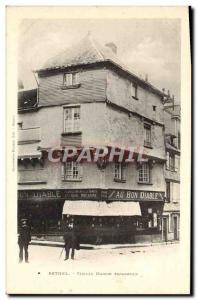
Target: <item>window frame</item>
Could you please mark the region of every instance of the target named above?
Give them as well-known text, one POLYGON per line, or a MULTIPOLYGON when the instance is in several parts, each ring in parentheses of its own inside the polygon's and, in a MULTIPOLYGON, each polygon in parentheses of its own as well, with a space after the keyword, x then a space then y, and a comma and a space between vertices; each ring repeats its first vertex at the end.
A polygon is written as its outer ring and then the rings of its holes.
MULTIPOLYGON (((81 106, 79 105, 75 105, 77 106, 64 106, 63 109, 63 132, 64 134, 75 133, 80 133, 81 131, 81 106), (70 124, 71 124, 70 129, 66 129, 66 122, 67 124, 69 120, 70 119, 66 120, 66 110, 70 110, 71 111, 71 115, 70 124), (79 118, 77 119, 75 119, 75 114, 77 113, 79 114, 79 118), (79 111, 77 112, 74 111, 77 109, 79 109, 79 111), (78 122, 79 124, 76 127, 76 125, 78 122), (79 121, 76 121, 77 120, 79 121)), ((67 127, 69 127, 68 125, 67 127)))
POLYGON ((152 148, 152 131, 151 124, 145 123, 144 124, 144 147, 151 148, 152 148), (147 139, 147 130, 149 130, 149 139, 147 139))
POLYGON ((115 162, 114 167, 114 181, 119 182, 126 182, 126 164, 124 163, 119 162, 115 162), (116 169, 117 171, 118 169, 118 177, 117 174, 116 169))
POLYGON ((150 166, 148 162, 147 162, 140 164, 138 170, 138 183, 141 184, 152 184, 152 177, 151 170, 150 166), (147 180, 143 179, 145 178, 145 169, 144 171, 145 165, 148 168, 146 172, 147 172, 146 177, 147 175, 147 180), (140 172, 142 172, 142 174, 140 177, 140 172))
POLYGON ((64 162, 62 168, 62 177, 63 181, 82 181, 82 166, 79 162, 73 161, 67 161, 69 162, 64 162), (66 170, 70 164, 71 166, 71 167, 69 171, 70 173, 71 171, 71 175, 66 175, 66 170), (75 169, 77 165, 77 170, 78 174, 77 178, 76 176, 74 176, 75 169))
POLYGON ((139 100, 138 95, 138 84, 134 82, 131 82, 132 90, 132 98, 136 100, 139 100))
POLYGON ((166 181, 166 203, 170 203, 171 201, 171 185, 170 181, 166 181))
POLYGON ((63 82, 62 87, 63 89, 76 88, 80 86, 79 77, 79 72, 67 72, 69 73, 64 73, 63 76, 63 82), (68 81, 69 76, 70 78, 68 81))
POLYGON ((166 170, 173 172, 178 172, 179 168, 179 166, 176 167, 176 157, 178 160, 178 156, 175 154, 169 151, 167 151, 166 154, 167 159, 166 160, 166 170))

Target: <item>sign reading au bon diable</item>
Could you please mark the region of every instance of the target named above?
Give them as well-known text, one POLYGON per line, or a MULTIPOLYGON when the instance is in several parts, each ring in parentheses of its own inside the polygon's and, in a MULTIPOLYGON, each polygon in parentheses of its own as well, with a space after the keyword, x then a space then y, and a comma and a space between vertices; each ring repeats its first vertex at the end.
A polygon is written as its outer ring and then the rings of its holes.
POLYGON ((110 189, 109 191, 108 189, 108 200, 111 200, 116 201, 114 200, 122 201, 120 200, 129 201, 164 201, 165 193, 165 192, 155 191, 151 191, 127 190, 115 190, 110 189))

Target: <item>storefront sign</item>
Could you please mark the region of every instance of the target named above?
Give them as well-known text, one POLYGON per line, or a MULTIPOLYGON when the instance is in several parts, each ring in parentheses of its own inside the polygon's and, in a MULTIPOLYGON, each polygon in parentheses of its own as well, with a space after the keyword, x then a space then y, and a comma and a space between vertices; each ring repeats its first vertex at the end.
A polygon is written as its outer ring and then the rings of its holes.
POLYGON ((82 200, 111 201, 164 201, 165 192, 147 191, 123 190, 119 190, 111 189, 107 190, 99 189, 60 189, 56 190, 18 190, 18 200, 35 200, 39 201, 46 200, 54 200, 52 199, 59 200, 82 200))
POLYGON ((165 192, 147 191, 143 191, 125 190, 109 190, 108 193, 108 200, 123 200, 130 201, 128 200, 143 201, 164 201, 165 192))
POLYGON ((98 189, 59 189, 57 190, 28 190, 18 191, 18 196, 19 200, 54 200, 52 199, 61 200, 67 200, 65 199, 74 200, 99 200, 100 198, 100 190, 98 189))

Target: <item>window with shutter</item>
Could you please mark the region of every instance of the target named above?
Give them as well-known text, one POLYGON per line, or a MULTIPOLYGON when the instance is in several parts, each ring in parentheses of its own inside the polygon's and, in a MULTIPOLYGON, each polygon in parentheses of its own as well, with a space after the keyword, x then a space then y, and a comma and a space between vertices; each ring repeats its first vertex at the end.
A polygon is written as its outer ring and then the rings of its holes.
POLYGON ((125 175, 126 169, 126 165, 123 163, 115 163, 114 176, 114 180, 116 181, 120 181, 125 182, 126 180, 126 173, 125 175))

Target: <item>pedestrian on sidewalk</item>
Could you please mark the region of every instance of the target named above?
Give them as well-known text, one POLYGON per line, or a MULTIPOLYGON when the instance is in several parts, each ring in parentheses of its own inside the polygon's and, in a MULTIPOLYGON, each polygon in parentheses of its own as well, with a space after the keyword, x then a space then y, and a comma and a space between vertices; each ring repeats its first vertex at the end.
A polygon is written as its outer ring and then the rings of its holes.
POLYGON ((25 262, 28 263, 28 247, 31 240, 30 227, 28 225, 27 219, 21 219, 20 221, 19 234, 18 238, 19 252, 19 262, 20 264, 23 260, 23 252, 25 252, 25 262))
POLYGON ((80 247, 78 242, 76 230, 76 227, 74 223, 74 218, 68 215, 67 214, 67 219, 66 221, 64 234, 65 252, 65 260, 67 260, 69 259, 70 249, 71 251, 71 259, 73 259, 74 261, 75 249, 79 250, 80 247))

